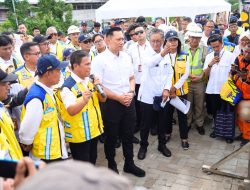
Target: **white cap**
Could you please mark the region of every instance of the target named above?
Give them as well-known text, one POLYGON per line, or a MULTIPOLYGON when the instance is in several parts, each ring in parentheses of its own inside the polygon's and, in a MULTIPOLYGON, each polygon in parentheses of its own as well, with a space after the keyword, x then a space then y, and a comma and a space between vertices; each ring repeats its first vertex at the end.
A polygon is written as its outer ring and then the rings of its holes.
POLYGON ((68 29, 68 31, 67 29, 68 34, 76 33, 80 33, 80 31, 78 27, 74 25, 71 25, 68 29))
POLYGON ((194 23, 194 24, 191 25, 187 27, 188 30, 187 34, 188 36, 197 37, 202 37, 202 30, 198 25, 194 23))
POLYGON ((241 38, 247 37, 250 41, 250 33, 247 31, 245 31, 241 33, 239 39, 239 41, 243 39, 241 38))
POLYGON ((165 24, 161 24, 158 26, 158 30, 159 29, 163 30, 164 34, 165 35, 168 31, 172 30, 177 31, 175 27, 173 26, 168 26, 165 24))

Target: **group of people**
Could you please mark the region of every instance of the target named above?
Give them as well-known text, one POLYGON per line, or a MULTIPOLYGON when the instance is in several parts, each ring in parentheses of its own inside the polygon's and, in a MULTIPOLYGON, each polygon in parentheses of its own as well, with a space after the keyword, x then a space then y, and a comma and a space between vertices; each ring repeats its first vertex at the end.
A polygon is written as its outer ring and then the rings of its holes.
MULTIPOLYGON (((36 34, 32 37, 27 34, 25 24, 19 25, 19 32, 25 40, 19 48, 16 43, 16 34, 4 31, 0 36, 0 112, 1 116, 0 125, 0 150, 5 153, 1 156, 6 159, 20 160, 24 156, 28 156, 35 160, 42 160, 47 163, 67 159, 69 150, 73 159, 88 162, 95 164, 98 156, 97 147, 98 141, 101 136, 104 142, 104 152, 110 169, 119 173, 115 159, 117 142, 121 142, 125 160, 123 170, 136 176, 145 177, 145 171, 134 164, 133 143, 141 143, 137 156, 141 160, 146 158, 149 134, 158 135, 158 151, 166 157, 170 157, 172 153, 165 145, 171 141, 173 126, 176 122, 173 111, 177 111, 181 147, 185 150, 189 149, 188 132, 194 125, 201 136, 205 134, 204 122, 206 115, 211 115, 213 119, 212 125, 213 131, 209 136, 214 138, 218 136, 226 138, 226 143, 232 143, 234 139, 234 119, 231 126, 225 126, 230 132, 222 134, 218 133, 218 113, 240 113, 240 106, 234 107, 220 97, 220 92, 223 85, 230 77, 235 84, 243 93, 242 99, 249 103, 250 91, 250 32, 240 30, 237 24, 237 18, 233 16, 229 19, 228 29, 222 27, 210 19, 202 26, 193 22, 189 17, 183 18, 179 28, 165 25, 165 19, 157 18, 154 26, 147 25, 143 17, 139 17, 135 23, 130 23, 125 20, 117 20, 113 27, 100 31, 101 25, 96 22, 92 33, 86 30, 87 26, 86 22, 81 22, 81 28, 73 25, 67 29, 68 37, 64 42, 59 36, 59 31, 53 26, 48 28, 45 35, 36 34), (169 100, 176 98, 191 101, 191 107, 187 114, 175 108, 169 100), (139 131, 140 135, 140 141, 133 134, 139 131)), ((237 123, 242 133, 238 138, 242 140, 242 146, 250 140, 250 119, 243 119, 237 116, 237 123)))

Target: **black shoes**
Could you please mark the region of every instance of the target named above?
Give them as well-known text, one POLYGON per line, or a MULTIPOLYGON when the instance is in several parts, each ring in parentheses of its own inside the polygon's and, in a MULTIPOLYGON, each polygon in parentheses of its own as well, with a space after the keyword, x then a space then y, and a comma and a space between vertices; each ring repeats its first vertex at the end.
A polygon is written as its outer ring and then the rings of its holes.
POLYGON ((240 145, 241 146, 247 145, 246 144, 250 141, 246 139, 242 139, 240 145))
POLYGON ((139 144, 140 141, 139 140, 137 137, 133 136, 133 143, 135 144, 139 144))
POLYGON ((189 143, 186 141, 182 141, 182 147, 184 150, 188 150, 189 148, 189 143))
POLYGON ((145 175, 145 171, 138 167, 132 162, 133 163, 126 163, 125 161, 124 168, 124 172, 132 174, 138 177, 144 177, 145 175))
POLYGON ((147 148, 140 147, 139 152, 138 150, 138 155, 137 155, 139 160, 141 160, 145 159, 147 150, 147 148))
POLYGON ((115 161, 111 161, 111 163, 109 160, 108 164, 108 168, 111 170, 112 170, 118 174, 119 174, 119 172, 117 168, 117 165, 115 161))
POLYGON ((204 135, 205 133, 204 127, 202 126, 203 127, 198 127, 196 128, 197 130, 200 135, 204 135))
POLYGON ((163 155, 167 157, 171 157, 171 151, 165 146, 167 145, 159 145, 158 147, 158 151, 160 151, 163 155))
POLYGON ((212 138, 216 138, 215 132, 213 131, 214 132, 210 133, 210 137, 212 138))

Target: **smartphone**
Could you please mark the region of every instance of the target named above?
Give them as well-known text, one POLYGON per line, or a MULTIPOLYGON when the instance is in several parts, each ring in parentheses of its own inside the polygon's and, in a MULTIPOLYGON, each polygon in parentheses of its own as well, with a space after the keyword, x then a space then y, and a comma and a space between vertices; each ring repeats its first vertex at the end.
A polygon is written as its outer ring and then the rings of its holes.
POLYGON ((214 57, 219 57, 219 52, 214 52, 214 57))
MULTIPOLYGON (((17 160, 1 159, 0 160, 0 177, 7 178, 14 178, 16 173, 16 169, 18 162, 17 160)), ((33 162, 35 163, 35 166, 38 170, 39 166, 39 163, 33 162)), ((26 172, 25 176, 29 175, 28 174, 28 170, 26 170, 26 172)))

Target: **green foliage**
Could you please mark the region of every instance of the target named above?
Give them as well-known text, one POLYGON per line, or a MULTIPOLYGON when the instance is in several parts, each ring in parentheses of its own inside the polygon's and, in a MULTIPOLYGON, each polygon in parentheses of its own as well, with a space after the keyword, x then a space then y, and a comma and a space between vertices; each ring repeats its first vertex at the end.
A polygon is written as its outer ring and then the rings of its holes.
MULTIPOLYGON (((27 30, 31 33, 33 27, 40 27, 41 33, 45 34, 47 28, 51 26, 55 26, 59 30, 66 31, 69 26, 77 22, 72 21, 72 14, 73 6, 70 4, 66 4, 61 0, 40 0, 36 6, 29 4, 27 0, 19 1, 21 0, 14 0, 16 9, 16 13, 18 21, 18 23, 25 23, 27 30)), ((15 17, 11 0, 5 0, 4 5, 9 8, 8 17, 7 15, 8 20, 9 28, 17 29, 15 17)), ((0 29, 2 32, 3 25, 0 29)))

